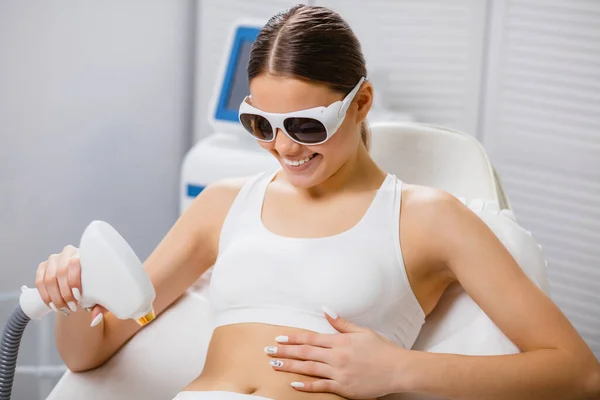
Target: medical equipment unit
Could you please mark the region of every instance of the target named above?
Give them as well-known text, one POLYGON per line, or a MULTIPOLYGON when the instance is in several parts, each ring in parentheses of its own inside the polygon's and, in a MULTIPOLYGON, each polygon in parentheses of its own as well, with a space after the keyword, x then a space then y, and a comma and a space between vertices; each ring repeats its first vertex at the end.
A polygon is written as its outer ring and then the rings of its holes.
MULTIPOLYGON (((120 319, 133 319, 143 326, 155 319, 153 304, 155 297, 155 290, 139 259, 129 245, 111 225, 101 221, 94 221, 85 229, 80 242, 79 252, 81 267, 81 298, 78 304, 83 308, 90 308, 100 304, 120 319)), ((30 320, 40 320, 52 310, 43 302, 37 289, 31 289, 23 286, 18 305, 11 315, 5 327, 0 346, 0 400, 10 400, 20 342, 26 326, 30 320)))
MULTIPOLYGON (((446 128, 415 123, 399 113, 394 117, 387 113, 381 118, 370 118, 372 136, 370 154, 381 167, 406 182, 440 188, 460 198, 496 235, 530 279, 544 291, 548 292, 545 261, 541 250, 533 236, 519 225, 498 176, 480 143, 470 135, 446 128)), ((67 371, 56 385, 46 400, 128 400, 134 398, 161 400, 172 398, 202 371, 214 323, 209 301, 210 268, 179 300, 164 311, 158 319, 135 335, 126 345, 101 367, 82 373, 67 371)), ((277 161, 257 144, 255 139, 245 131, 238 120, 238 107, 248 92, 246 68, 252 43, 262 24, 243 21, 233 26, 222 64, 222 68, 208 113, 213 132, 203 136, 187 154, 182 164, 180 188, 180 212, 184 211, 205 186, 219 179, 252 175, 278 167, 277 161)), ((519 353, 518 349, 459 285, 455 284, 446 290, 436 308, 427 318, 412 349, 421 351, 473 355, 494 355, 519 353)), ((429 397, 415 394, 390 394, 384 400, 434 400, 429 397)))
POLYGON ((213 95, 209 119, 210 126, 214 131, 198 141, 186 155, 182 165, 181 174, 180 211, 184 211, 195 197, 209 184, 220 179, 254 174, 278 166, 277 162, 271 155, 260 148, 253 137, 244 130, 238 118, 238 109, 244 98, 249 95, 247 69, 251 47, 263 24, 253 21, 241 21, 233 26, 228 45, 230 52, 219 70, 220 76, 213 95))

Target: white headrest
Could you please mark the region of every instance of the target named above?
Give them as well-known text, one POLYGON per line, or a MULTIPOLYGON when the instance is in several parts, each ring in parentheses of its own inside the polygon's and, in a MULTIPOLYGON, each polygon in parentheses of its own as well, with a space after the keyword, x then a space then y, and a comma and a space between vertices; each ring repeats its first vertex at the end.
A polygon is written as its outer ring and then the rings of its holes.
POLYGON ((497 189, 494 171, 483 148, 476 139, 464 133, 444 128, 408 122, 375 123, 371 127, 372 135, 370 153, 379 165, 385 170, 394 174, 405 182, 438 188, 467 199, 478 198, 488 202, 494 200, 502 202, 497 189))

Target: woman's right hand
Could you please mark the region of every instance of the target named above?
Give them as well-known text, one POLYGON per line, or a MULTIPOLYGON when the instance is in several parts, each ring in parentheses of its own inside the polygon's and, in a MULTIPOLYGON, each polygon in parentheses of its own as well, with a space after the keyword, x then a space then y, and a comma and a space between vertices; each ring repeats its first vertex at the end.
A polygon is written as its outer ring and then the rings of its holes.
MULTIPOLYGON (((56 312, 60 310, 67 316, 79 310, 79 301, 82 295, 81 274, 81 267, 78 249, 73 246, 67 245, 60 254, 53 254, 47 260, 39 264, 36 274, 36 286, 42 299, 50 308, 56 312)), ((103 312, 107 310, 97 305, 91 311, 91 326, 95 326, 100 323, 103 317, 103 312)))

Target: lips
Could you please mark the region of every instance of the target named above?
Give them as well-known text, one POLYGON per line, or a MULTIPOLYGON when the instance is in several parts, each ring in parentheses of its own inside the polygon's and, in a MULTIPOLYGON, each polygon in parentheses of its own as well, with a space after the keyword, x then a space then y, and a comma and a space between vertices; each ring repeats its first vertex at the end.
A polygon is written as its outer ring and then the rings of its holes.
POLYGON ((282 161, 287 165, 297 167, 302 165, 308 162, 312 159, 318 154, 316 153, 302 159, 297 160, 293 160, 286 158, 282 158, 282 161))

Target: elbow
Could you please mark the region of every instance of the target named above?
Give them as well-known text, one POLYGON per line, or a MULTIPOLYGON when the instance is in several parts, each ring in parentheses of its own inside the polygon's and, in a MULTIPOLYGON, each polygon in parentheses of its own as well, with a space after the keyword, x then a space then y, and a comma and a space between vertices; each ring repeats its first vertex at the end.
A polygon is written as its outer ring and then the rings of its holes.
POLYGON ((587 396, 586 398, 592 399, 596 399, 600 398, 600 366, 597 362, 588 374, 586 374, 587 378, 584 384, 585 392, 587 396))
POLYGON ((89 371, 93 369, 94 368, 89 367, 89 366, 74 364, 71 363, 67 364, 68 363, 65 364, 68 370, 74 373, 81 373, 89 371))
POLYGON ((102 358, 98 352, 83 354, 81 352, 63 351, 59 348, 59 354, 63 362, 68 370, 74 373, 83 373, 97 368, 103 365, 107 360, 102 358))
POLYGON ((89 371, 98 368, 102 364, 95 362, 91 362, 79 359, 71 359, 73 360, 63 358, 63 361, 68 370, 74 373, 81 373, 89 371))
POLYGON ((591 399, 596 399, 600 398, 600 373, 596 373, 594 376, 593 381, 590 381, 588 388, 588 398, 591 399))
POLYGON ((89 361, 79 360, 73 360, 70 362, 65 362, 65 366, 73 373, 82 373, 90 371, 101 367, 105 365, 108 360, 93 360, 89 361))

